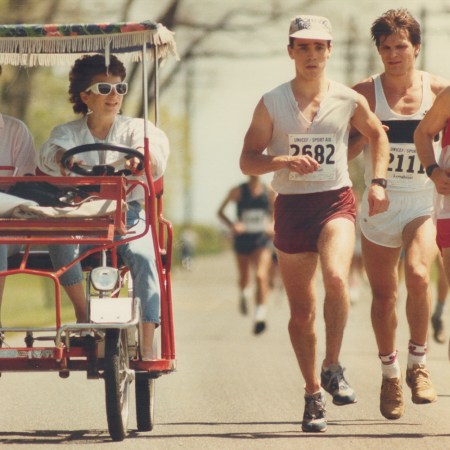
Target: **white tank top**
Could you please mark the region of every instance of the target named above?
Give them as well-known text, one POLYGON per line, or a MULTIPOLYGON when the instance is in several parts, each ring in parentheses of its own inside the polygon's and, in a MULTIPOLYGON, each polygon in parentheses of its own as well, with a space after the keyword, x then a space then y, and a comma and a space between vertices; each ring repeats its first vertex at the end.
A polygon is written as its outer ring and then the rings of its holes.
MULTIPOLYGON (((429 74, 421 71, 422 81, 422 101, 420 107, 413 115, 402 115, 392 111, 386 99, 379 74, 372 77, 374 81, 375 95, 375 113, 382 123, 389 127, 388 135, 390 144, 390 160, 387 175, 389 191, 400 191, 407 192, 433 189, 433 183, 426 175, 423 167, 420 163, 415 147, 413 137, 415 129, 420 121, 433 104, 433 96, 430 84, 429 74)), ((369 187, 373 174, 371 155, 367 145, 364 150, 365 164, 365 184, 369 187)), ((437 159, 440 153, 440 147, 438 139, 434 144, 437 159)))
POLYGON ((348 170, 348 138, 350 126, 350 122, 355 110, 357 95, 355 91, 339 83, 330 81, 328 91, 325 97, 321 102, 320 108, 313 121, 309 122, 301 113, 289 82, 282 84, 263 96, 264 103, 273 122, 273 130, 272 139, 267 150, 269 155, 282 155, 311 154, 320 164, 320 169, 312 174, 301 176, 286 169, 275 171, 272 182, 272 186, 275 192, 282 194, 302 194, 335 190, 352 185, 348 170))

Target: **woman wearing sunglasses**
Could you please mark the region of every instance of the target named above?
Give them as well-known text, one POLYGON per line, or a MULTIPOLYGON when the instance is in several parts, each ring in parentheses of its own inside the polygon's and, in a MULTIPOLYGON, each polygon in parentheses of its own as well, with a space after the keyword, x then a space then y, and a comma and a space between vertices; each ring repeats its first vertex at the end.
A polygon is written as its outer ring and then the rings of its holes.
MULTIPOLYGON (((74 112, 83 116, 78 119, 55 127, 48 140, 41 148, 38 159, 39 168, 45 173, 52 176, 71 175, 61 164, 61 157, 67 150, 83 144, 106 143, 142 150, 144 146, 144 126, 143 119, 131 118, 120 114, 124 96, 127 92, 127 85, 124 81, 126 74, 125 66, 112 54, 106 67, 104 55, 86 55, 76 61, 70 72, 69 81, 69 93, 74 112)), ((143 330, 143 359, 152 359, 152 344, 155 327, 159 325, 159 314, 160 292, 151 232, 144 236, 119 246, 117 250, 130 271, 134 285, 134 296, 141 298, 143 330)), ((66 272, 60 280, 74 306, 77 322, 86 322, 86 298, 84 289, 81 265, 77 264, 66 272)), ((152 175, 155 180, 161 177, 166 167, 169 153, 169 142, 163 131, 149 123, 149 136, 151 152, 152 175)), ((136 188, 127 197, 128 208, 127 217, 128 226, 133 234, 140 233, 145 226, 145 217, 141 208, 144 196, 142 189, 136 188)), ((67 264, 77 257, 84 249, 77 245, 53 245, 48 247, 55 270, 67 264)), ((124 156, 119 153, 110 151, 102 152, 94 151, 77 156, 78 162, 92 165, 101 164, 112 165, 124 156)), ((132 178, 139 178, 138 158, 129 158, 124 167, 133 173, 132 178)))

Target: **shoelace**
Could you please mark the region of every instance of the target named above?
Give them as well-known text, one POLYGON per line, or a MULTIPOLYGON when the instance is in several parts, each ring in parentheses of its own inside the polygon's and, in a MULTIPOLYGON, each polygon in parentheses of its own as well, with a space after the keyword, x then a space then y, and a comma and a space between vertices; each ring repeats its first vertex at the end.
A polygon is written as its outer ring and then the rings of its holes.
POLYGON ((389 396, 395 398, 395 400, 401 400, 402 396, 402 393, 400 388, 399 390, 397 384, 395 381, 391 381, 387 378, 384 385, 387 392, 389 396))
POLYGON ((418 368, 414 370, 412 380, 416 387, 420 389, 421 388, 428 388, 430 384, 429 379, 429 374, 427 370, 423 368, 418 368))
POLYGON ((306 402, 306 408, 308 417, 313 418, 322 418, 325 411, 325 408, 321 399, 322 398, 314 398, 312 399, 307 399, 306 402))
POLYGON ((329 385, 332 390, 337 390, 346 389, 348 385, 343 374, 344 369, 339 367, 338 371, 334 372, 333 373, 330 379, 329 385))

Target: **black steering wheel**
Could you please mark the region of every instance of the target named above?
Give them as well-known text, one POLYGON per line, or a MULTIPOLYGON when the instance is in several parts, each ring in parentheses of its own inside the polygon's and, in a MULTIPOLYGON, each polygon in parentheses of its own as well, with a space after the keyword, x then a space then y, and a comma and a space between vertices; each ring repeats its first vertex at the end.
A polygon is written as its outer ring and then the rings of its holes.
POLYGON ((105 143, 93 143, 89 144, 85 144, 74 147, 64 153, 61 159, 61 163, 66 170, 84 176, 101 176, 105 175, 112 176, 127 176, 132 174, 131 170, 123 168, 119 169, 119 167, 124 167, 126 160, 135 157, 139 159, 138 171, 142 170, 144 166, 144 156, 142 153, 135 149, 124 146, 105 143), (76 155, 86 153, 92 151, 112 151, 124 154, 123 158, 117 160, 114 164, 92 165, 76 163, 71 163, 71 158, 76 155))

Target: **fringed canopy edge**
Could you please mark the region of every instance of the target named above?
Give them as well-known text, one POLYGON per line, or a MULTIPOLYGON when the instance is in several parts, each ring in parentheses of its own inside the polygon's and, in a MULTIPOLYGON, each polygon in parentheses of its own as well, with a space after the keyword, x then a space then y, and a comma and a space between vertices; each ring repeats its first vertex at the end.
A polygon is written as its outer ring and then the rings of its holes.
POLYGON ((173 33, 162 25, 147 21, 138 23, 127 22, 111 24, 81 24, 59 25, 0 25, 0 65, 32 66, 47 66, 61 64, 71 64, 82 55, 91 53, 120 54, 130 61, 139 61, 142 57, 142 51, 145 46, 149 53, 154 53, 149 50, 156 48, 158 59, 165 59, 172 54, 179 60, 173 33))

